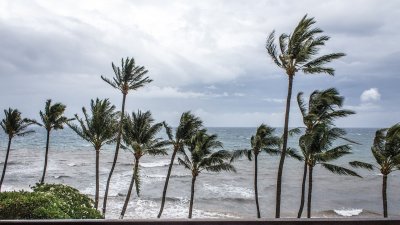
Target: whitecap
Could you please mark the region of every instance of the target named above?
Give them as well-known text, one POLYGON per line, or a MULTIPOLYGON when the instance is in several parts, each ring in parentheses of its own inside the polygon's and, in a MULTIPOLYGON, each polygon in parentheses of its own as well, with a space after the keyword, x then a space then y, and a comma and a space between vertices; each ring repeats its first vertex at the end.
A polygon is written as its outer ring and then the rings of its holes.
POLYGON ((334 209, 333 211, 337 214, 341 216, 347 217, 356 216, 362 213, 363 211, 363 209, 348 209, 342 208, 344 209, 334 209))
POLYGON ((69 165, 67 166, 73 167, 77 165, 74 163, 70 163, 66 165, 69 165))

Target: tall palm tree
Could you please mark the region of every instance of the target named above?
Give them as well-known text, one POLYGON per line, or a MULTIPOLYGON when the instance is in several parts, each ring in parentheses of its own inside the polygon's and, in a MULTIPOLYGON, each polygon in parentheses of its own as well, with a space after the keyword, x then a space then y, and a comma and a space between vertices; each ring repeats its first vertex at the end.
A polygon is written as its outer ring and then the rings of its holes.
POLYGON ((205 129, 197 131, 192 137, 188 143, 188 153, 190 153, 190 158, 185 150, 182 151, 183 158, 178 157, 179 164, 183 165, 186 169, 190 170, 192 175, 191 190, 190 204, 189 209, 189 213, 188 218, 192 218, 192 213, 193 207, 195 186, 195 182, 197 177, 201 172, 205 170, 211 172, 231 171, 236 172, 235 168, 229 163, 229 159, 230 159, 232 155, 229 151, 224 150, 212 151, 216 148, 222 147, 222 143, 218 141, 216 135, 208 135, 205 129))
MULTIPOLYGON (((317 90, 312 93, 309 98, 308 103, 308 107, 305 102, 302 92, 298 93, 297 97, 297 101, 303 118, 303 122, 305 126, 305 133, 299 140, 299 145, 302 146, 301 143, 304 142, 306 137, 313 133, 315 128, 320 124, 332 124, 335 118, 345 117, 349 115, 354 114, 354 112, 349 110, 341 109, 344 99, 335 88, 330 88, 322 91, 317 90)), ((309 149, 305 149, 303 145, 302 150, 304 165, 302 184, 301 198, 300 205, 298 213, 298 218, 302 218, 301 217, 303 210, 305 199, 305 187, 307 175, 308 163, 310 158, 311 150, 309 149)), ((353 143, 351 140, 345 139, 348 141, 353 143)))
POLYGON ((398 123, 389 128, 385 129, 381 129, 377 130, 375 136, 373 144, 371 151, 378 165, 378 166, 371 164, 363 162, 357 161, 350 162, 350 165, 356 168, 364 168, 369 170, 378 169, 383 176, 382 187, 383 213, 384 218, 388 217, 387 198, 387 183, 388 175, 392 172, 400 170, 400 123, 398 123))
POLYGON ((312 18, 308 18, 305 14, 291 34, 281 34, 279 37, 279 46, 280 52, 277 51, 277 44, 275 44, 275 33, 273 30, 269 36, 266 43, 266 48, 268 53, 276 65, 284 70, 288 78, 288 89, 286 105, 282 152, 279 164, 277 179, 276 204, 276 218, 280 218, 281 192, 282 175, 287 145, 290 106, 292 91, 293 80, 296 72, 301 71, 306 74, 312 74, 325 73, 330 75, 334 75, 334 68, 325 67, 325 64, 328 63, 345 55, 344 53, 333 53, 316 57, 319 53, 320 47, 324 46, 329 37, 325 35, 317 36, 324 32, 320 29, 311 27, 317 22, 312 18))
MULTIPOLYGON (((250 162, 254 156, 254 167, 255 171, 254 180, 255 202, 256 202, 257 218, 261 218, 259 206, 258 195, 258 184, 257 186, 258 178, 258 155, 262 152, 272 155, 276 155, 281 153, 279 148, 283 140, 279 137, 274 135, 275 129, 268 126, 262 123, 257 129, 256 134, 252 136, 250 141, 251 149, 237 150, 234 151, 232 157, 231 162, 243 156, 247 156, 247 157, 250 162)), ((296 157, 297 155, 294 149, 288 148, 287 154, 289 154, 296 157)), ((297 128, 293 133, 298 131, 297 128)))
POLYGON ((192 114, 189 110, 181 115, 180 122, 178 126, 175 131, 175 135, 172 134, 172 128, 165 123, 163 123, 169 140, 169 144, 173 146, 173 150, 165 182, 161 201, 161 205, 159 213, 157 217, 160 218, 162 214, 164 207, 166 196, 167 189, 172 169, 173 164, 177 153, 183 151, 185 142, 186 142, 202 127, 202 123, 201 119, 192 114))
POLYGON ((112 165, 107 181, 104 198, 103 207, 102 211, 103 215, 106 213, 107 200, 108 196, 109 187, 112 175, 115 168, 118 157, 121 139, 122 129, 123 124, 122 123, 125 112, 125 103, 127 94, 131 90, 136 90, 153 81, 148 77, 144 77, 148 71, 142 66, 135 65, 135 61, 134 58, 128 58, 127 56, 126 60, 122 59, 121 62, 121 68, 117 67, 112 62, 112 66, 115 76, 112 81, 105 77, 101 76, 102 79, 114 88, 120 90, 123 96, 122 101, 121 114, 117 136, 116 141, 116 147, 113 161, 112 165))
POLYGON ((36 121, 30 119, 24 118, 22 118, 21 113, 17 109, 13 109, 9 108, 8 110, 4 110, 5 116, 5 117, 0 123, 0 125, 4 131, 8 136, 8 143, 5 161, 4 160, 4 165, 2 174, 0 182, 0 191, 1 193, 1 188, 5 175, 6 172, 9 155, 12 139, 16 136, 24 136, 26 135, 35 132, 32 130, 27 130, 28 127, 33 124, 36 124, 36 121))
POLYGON ((63 116, 66 106, 60 103, 51 104, 51 98, 46 101, 44 112, 40 111, 40 116, 43 124, 38 123, 38 125, 44 127, 46 130, 46 142, 45 159, 43 173, 40 182, 42 184, 44 183, 47 166, 49 149, 50 135, 51 130, 55 129, 53 130, 63 129, 63 124, 69 121, 70 121, 67 117, 63 116))
POLYGON ((134 183, 135 184, 137 195, 139 195, 140 191, 140 169, 139 171, 140 158, 145 155, 167 155, 165 146, 169 143, 156 137, 157 134, 161 129, 163 125, 162 123, 154 123, 154 120, 151 115, 150 111, 143 113, 139 110, 138 113, 133 113, 131 118, 128 114, 126 117, 123 128, 123 138, 125 143, 129 148, 129 149, 134 155, 134 165, 133 172, 130 184, 123 208, 120 215, 120 219, 123 219, 130 199, 134 183))
POLYGON ((307 218, 311 218, 311 211, 313 179, 313 170, 316 165, 321 165, 322 167, 335 174, 341 175, 345 175, 362 177, 355 172, 346 168, 336 165, 331 164, 330 162, 338 159, 348 154, 352 154, 350 144, 345 144, 333 147, 334 141, 346 135, 345 129, 336 128, 326 124, 318 124, 311 133, 307 133, 301 137, 301 141, 300 146, 303 152, 308 152, 305 156, 308 168, 308 190, 307 213, 307 218))
POLYGON ((81 118, 75 113, 75 117, 78 122, 78 125, 67 123, 71 129, 77 133, 81 137, 92 144, 95 150, 96 156, 96 178, 95 201, 95 208, 98 209, 99 195, 99 171, 100 149, 106 144, 112 143, 115 139, 117 128, 117 122, 118 112, 115 111, 115 106, 111 104, 109 100, 107 99, 102 100, 96 99, 96 101, 92 100, 90 105, 91 115, 89 115, 85 107, 81 108, 84 116, 85 117, 81 118))

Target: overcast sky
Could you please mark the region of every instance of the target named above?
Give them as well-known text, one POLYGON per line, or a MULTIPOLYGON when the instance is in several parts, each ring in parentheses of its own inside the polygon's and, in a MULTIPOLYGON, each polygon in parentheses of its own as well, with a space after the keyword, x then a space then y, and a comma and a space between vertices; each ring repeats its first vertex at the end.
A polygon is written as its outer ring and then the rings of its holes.
MULTIPOLYGON (((119 66, 122 57, 134 57, 137 64, 144 66, 149 70, 148 75, 155 81, 146 87, 130 93, 127 98, 127 111, 151 110, 157 121, 165 120, 175 126, 181 113, 189 109, 202 118, 207 126, 239 126, 252 127, 264 123, 279 127, 283 126, 285 102, 287 90, 287 78, 283 71, 276 67, 265 51, 265 43, 268 35, 273 29, 278 34, 291 32, 301 18, 306 14, 315 18, 318 26, 331 38, 321 53, 344 52, 347 56, 331 64, 336 70, 335 76, 297 74, 294 81, 294 96, 301 90, 308 96, 313 90, 336 87, 345 98, 344 108, 355 110, 357 114, 337 122, 338 126, 353 127, 387 127, 400 121, 400 44, 400 0, 353 0, 261 1, 216 1, 146 1, 121 0, 115 1, 68 1, 0 0, 0 109, 17 108, 27 117, 38 119, 47 98, 67 104, 67 115, 81 114, 81 106, 88 106, 92 98, 108 98, 119 108, 121 104, 121 93, 102 81, 100 75, 112 78, 111 61, 119 66)), ((300 126, 302 121, 296 102, 292 101, 290 126, 300 126)))

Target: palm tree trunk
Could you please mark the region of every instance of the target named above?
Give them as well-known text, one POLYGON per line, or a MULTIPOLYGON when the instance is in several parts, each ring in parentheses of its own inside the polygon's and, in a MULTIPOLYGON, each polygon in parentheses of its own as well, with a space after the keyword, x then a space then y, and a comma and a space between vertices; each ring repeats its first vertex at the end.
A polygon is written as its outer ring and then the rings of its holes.
POLYGON ((137 174, 139 160, 136 160, 135 158, 135 163, 133 172, 130 184, 128 191, 123 207, 119 218, 122 219, 123 219, 124 216, 130 199, 133 187, 135 180, 135 174, 137 174))
POLYGON ((387 175, 383 175, 383 179, 382 192, 383 206, 383 210, 384 218, 387 218, 388 214, 387 201, 387 175))
POLYGON ((307 218, 311 218, 311 209, 312 193, 312 176, 313 168, 311 165, 309 168, 309 181, 308 192, 308 196, 307 213, 307 218))
POLYGON ((258 194, 258 187, 257 183, 258 177, 257 179, 258 171, 258 167, 257 163, 258 163, 257 157, 258 159, 258 154, 255 154, 255 168, 254 185, 255 193, 255 197, 257 212, 257 218, 261 218, 259 207, 258 194))
POLYGON ((195 189, 194 191, 195 186, 196 176, 193 176, 192 178, 191 193, 190 203, 189 210, 189 214, 188 218, 191 219, 192 217, 193 204, 194 198, 194 193, 195 189))
POLYGON ((3 170, 2 175, 0 182, 0 191, 1 193, 1 189, 2 185, 5 175, 7 165, 9 154, 11 143, 12 137, 9 137, 8 145, 7 149, 6 158, 5 158, 3 170))
POLYGON ((99 195, 99 159, 100 149, 96 149, 96 182, 95 199, 95 207, 96 211, 98 209, 99 195))
POLYGON ((160 218, 162 214, 165 202, 167 189, 169 181, 170 176, 171 174, 172 168, 177 151, 177 148, 174 147, 174 150, 172 154, 171 159, 168 170, 165 183, 164 186, 162 197, 160 210, 158 215, 157 218, 160 218))
POLYGON ((117 137, 117 141, 116 146, 115 153, 111 169, 107 180, 105 193, 103 203, 103 207, 102 212, 105 217, 107 202, 108 194, 111 178, 115 168, 118 156, 120 146, 122 130, 123 121, 125 113, 124 114, 125 106, 126 94, 123 94, 122 107, 121 111, 121 115, 117 137))
POLYGON ((49 144, 50 134, 50 130, 47 130, 46 148, 45 155, 45 159, 43 172, 42 177, 40 183, 43 184, 45 179, 45 177, 47 166, 48 158, 49 144))
POLYGON ((304 167, 303 178, 302 182, 302 186, 301 199, 300 206, 298 214, 298 217, 296 218, 301 218, 302 213, 303 211, 305 199, 305 188, 307 173, 307 162, 305 159, 304 167))
POLYGON ((281 190, 282 178, 283 168, 285 157, 287 145, 288 133, 288 128, 289 118, 290 106, 292 91, 293 79, 293 75, 289 75, 288 78, 289 78, 288 89, 286 105, 285 120, 283 138, 283 145, 279 164, 277 177, 277 181, 276 202, 276 212, 275 216, 276 218, 280 218, 281 195, 281 190))

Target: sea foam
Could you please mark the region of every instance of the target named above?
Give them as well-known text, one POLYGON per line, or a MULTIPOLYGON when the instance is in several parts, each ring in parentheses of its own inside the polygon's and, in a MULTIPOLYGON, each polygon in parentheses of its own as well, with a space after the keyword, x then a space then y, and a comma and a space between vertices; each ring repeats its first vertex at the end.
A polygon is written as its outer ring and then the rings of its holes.
POLYGON ((344 209, 334 209, 333 211, 337 214, 341 216, 347 217, 356 216, 362 213, 363 211, 363 209, 346 209, 342 208, 344 209))

